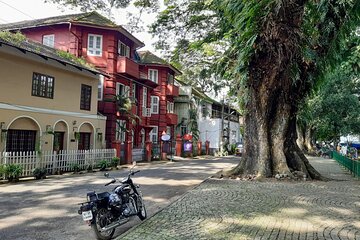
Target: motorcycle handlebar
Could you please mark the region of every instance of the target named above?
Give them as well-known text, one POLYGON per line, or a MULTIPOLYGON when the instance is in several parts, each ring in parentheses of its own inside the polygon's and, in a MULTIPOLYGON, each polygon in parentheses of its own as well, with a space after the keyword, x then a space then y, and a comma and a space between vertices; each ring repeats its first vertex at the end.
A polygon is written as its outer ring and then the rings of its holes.
POLYGON ((107 186, 111 184, 116 182, 116 180, 114 178, 112 181, 104 185, 107 186))
POLYGON ((131 171, 131 175, 133 175, 141 171, 139 170, 136 171, 132 172, 131 171))

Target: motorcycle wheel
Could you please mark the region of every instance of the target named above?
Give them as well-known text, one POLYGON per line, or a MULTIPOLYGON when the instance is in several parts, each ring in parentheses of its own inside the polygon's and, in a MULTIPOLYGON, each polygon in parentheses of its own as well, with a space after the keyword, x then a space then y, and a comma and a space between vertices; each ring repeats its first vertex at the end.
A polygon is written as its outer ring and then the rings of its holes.
POLYGON ((139 211, 137 215, 138 215, 138 216, 141 220, 145 220, 147 218, 147 214, 144 202, 143 201, 141 197, 140 200, 141 206, 139 206, 139 211))
POLYGON ((101 231, 101 227, 102 228, 111 223, 109 219, 108 218, 109 211, 107 209, 103 208, 101 208, 97 213, 91 226, 95 234, 96 239, 101 240, 110 240, 112 237, 115 231, 115 229, 114 229, 107 231, 101 231))

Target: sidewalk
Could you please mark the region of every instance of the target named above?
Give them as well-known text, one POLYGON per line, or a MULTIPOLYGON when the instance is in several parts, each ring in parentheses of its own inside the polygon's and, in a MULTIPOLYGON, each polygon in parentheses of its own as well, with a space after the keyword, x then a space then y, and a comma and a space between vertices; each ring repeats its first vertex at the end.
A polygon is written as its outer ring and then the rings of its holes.
POLYGON ((149 219, 118 238, 132 240, 137 239, 146 240, 167 239, 171 240, 184 239, 188 240, 199 239, 229 239, 233 240, 244 239, 354 239, 360 239, 360 181, 354 179, 341 168, 334 160, 308 157, 313 166, 325 176, 336 179, 328 182, 313 181, 309 182, 292 182, 269 180, 265 182, 230 180, 209 179, 184 195, 178 200, 149 219))

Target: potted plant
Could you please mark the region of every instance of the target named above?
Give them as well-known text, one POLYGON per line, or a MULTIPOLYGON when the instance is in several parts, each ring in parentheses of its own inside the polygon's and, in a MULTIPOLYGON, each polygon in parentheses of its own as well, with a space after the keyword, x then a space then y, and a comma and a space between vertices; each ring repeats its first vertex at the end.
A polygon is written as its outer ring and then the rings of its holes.
POLYGON ((120 159, 117 157, 113 157, 115 158, 112 158, 111 162, 111 166, 116 169, 117 169, 118 163, 119 165, 120 159))
POLYGON ((101 160, 98 164, 99 169, 100 167, 100 171, 105 171, 108 166, 109 165, 107 160, 101 160))
POLYGON ((23 167, 21 165, 17 164, 9 164, 5 165, 5 175, 9 182, 18 181, 21 174, 23 170, 23 167))
POLYGON ((38 167, 34 169, 32 173, 34 174, 32 175, 36 178, 35 179, 39 180, 40 179, 45 179, 46 177, 47 170, 46 168, 42 168, 38 167))

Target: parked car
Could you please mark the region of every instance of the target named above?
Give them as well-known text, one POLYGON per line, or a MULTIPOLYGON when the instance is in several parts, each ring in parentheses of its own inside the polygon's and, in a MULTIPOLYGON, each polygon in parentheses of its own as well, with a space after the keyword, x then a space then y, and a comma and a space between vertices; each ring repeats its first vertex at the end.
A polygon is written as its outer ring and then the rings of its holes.
POLYGON ((244 147, 242 142, 237 142, 236 144, 235 153, 237 156, 241 156, 244 150, 244 147))

